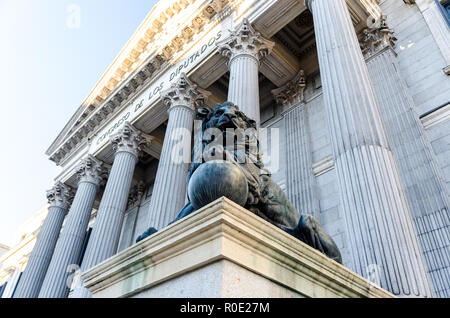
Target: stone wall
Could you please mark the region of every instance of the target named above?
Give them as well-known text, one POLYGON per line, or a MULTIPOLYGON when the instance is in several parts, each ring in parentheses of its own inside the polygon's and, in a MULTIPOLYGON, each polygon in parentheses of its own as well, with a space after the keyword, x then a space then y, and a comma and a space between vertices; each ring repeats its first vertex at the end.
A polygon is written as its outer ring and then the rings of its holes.
POLYGON ((450 193, 450 106, 448 104, 446 112, 449 113, 447 120, 441 122, 428 128, 426 127, 425 131, 428 138, 432 146, 437 159, 438 165, 440 166, 442 173, 442 177, 447 187, 447 193, 450 193))
POLYGON ((398 40, 396 46, 400 69, 412 94, 413 99, 416 104, 419 115, 424 113, 444 103, 449 101, 450 81, 450 76, 445 75, 442 69, 446 64, 444 59, 428 26, 425 21, 423 16, 416 5, 406 5, 403 1, 393 0, 386 0, 381 3, 381 9, 387 16, 387 21, 389 25, 395 32, 395 36, 398 40))
MULTIPOLYGON (((386 0, 381 3, 381 10, 387 15, 389 26, 393 29, 398 40, 396 46, 397 57, 399 64, 400 72, 405 80, 416 106, 416 111, 419 117, 433 109, 450 101, 450 76, 446 75, 442 70, 446 63, 444 58, 422 14, 416 5, 406 5, 402 1, 392 0, 386 0)), ((450 127, 449 118, 450 109, 448 105, 445 110, 447 114, 442 122, 429 128, 425 124, 425 130, 430 142, 437 157, 438 163, 443 172, 442 176, 447 185, 448 192, 450 192, 450 127)))

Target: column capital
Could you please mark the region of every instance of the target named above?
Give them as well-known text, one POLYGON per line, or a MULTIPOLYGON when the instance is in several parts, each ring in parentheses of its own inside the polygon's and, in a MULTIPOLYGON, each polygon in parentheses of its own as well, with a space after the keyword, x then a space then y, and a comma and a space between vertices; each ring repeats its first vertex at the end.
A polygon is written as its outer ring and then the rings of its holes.
POLYGON ((65 209, 69 207, 70 203, 73 198, 73 192, 72 188, 66 185, 59 181, 54 185, 53 189, 47 190, 46 194, 48 202, 50 206, 59 207, 65 209))
POLYGON ((103 162, 94 157, 93 155, 89 154, 86 158, 82 159, 79 164, 76 171, 79 181, 79 183, 83 182, 87 182, 92 183, 98 186, 104 185, 106 178, 107 174, 107 170, 103 162))
POLYGON ((171 109, 175 107, 186 107, 194 111, 198 108, 202 107, 205 103, 208 97, 211 93, 198 87, 195 83, 191 82, 185 73, 182 73, 179 78, 177 82, 173 83, 170 88, 160 93, 161 98, 166 105, 171 109))
POLYGON ((282 87, 275 89, 271 91, 276 100, 278 104, 285 106, 291 105, 296 102, 304 102, 304 91, 306 87, 306 79, 304 70, 300 70, 298 74, 295 77, 282 87))
POLYGON ((393 36, 394 31, 388 26, 387 21, 387 16, 382 13, 379 19, 373 27, 367 28, 363 30, 362 35, 359 40, 361 49, 364 56, 368 57, 378 52, 384 48, 388 47, 392 49, 394 48, 397 38, 393 36))
POLYGON ((260 33, 255 31, 246 17, 234 30, 230 31, 230 36, 216 44, 220 54, 228 58, 230 63, 235 58, 242 55, 252 56, 259 62, 270 53, 275 44, 275 43, 262 37, 260 33))
POLYGON ((114 135, 110 137, 110 141, 112 144, 113 148, 116 153, 121 152, 128 152, 134 155, 137 159, 143 145, 147 144, 152 141, 147 139, 147 135, 138 130, 134 127, 129 122, 125 122, 121 129, 114 135))
POLYGON ((135 205, 140 203, 146 189, 146 185, 144 181, 139 181, 138 183, 131 187, 128 199, 127 207, 130 208, 135 206, 135 205))

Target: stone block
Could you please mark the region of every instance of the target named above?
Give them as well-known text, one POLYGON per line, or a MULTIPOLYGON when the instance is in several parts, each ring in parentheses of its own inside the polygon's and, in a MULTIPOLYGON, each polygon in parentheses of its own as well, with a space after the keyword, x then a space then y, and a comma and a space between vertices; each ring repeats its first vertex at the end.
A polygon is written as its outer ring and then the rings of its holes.
POLYGON ((267 297, 362 297, 389 298, 394 296, 343 266, 329 259, 324 255, 227 199, 222 198, 99 264, 81 275, 85 284, 95 297, 267 297))

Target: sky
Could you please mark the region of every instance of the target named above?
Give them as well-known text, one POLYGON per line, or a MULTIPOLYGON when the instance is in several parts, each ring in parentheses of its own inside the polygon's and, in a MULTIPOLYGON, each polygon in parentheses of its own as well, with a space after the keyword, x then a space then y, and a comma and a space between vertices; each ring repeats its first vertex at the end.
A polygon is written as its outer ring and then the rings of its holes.
POLYGON ((61 170, 44 154, 53 141, 149 12, 156 1, 146 0, 0 0, 0 135, 3 139, 0 156, 0 243, 10 246, 16 242, 15 233, 20 226, 35 213, 46 205, 46 191, 53 186, 54 180, 61 170))

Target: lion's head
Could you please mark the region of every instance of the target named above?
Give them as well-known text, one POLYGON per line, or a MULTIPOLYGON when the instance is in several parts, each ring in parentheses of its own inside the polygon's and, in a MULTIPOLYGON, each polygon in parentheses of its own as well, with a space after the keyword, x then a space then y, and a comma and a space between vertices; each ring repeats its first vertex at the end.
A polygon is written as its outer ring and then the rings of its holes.
POLYGON ((250 129, 248 128, 256 129, 256 122, 245 115, 237 106, 230 102, 226 102, 222 104, 217 104, 214 109, 208 108, 202 108, 198 110, 197 115, 197 119, 203 120, 203 130, 210 128, 218 128, 222 130, 229 128, 250 129))
POLYGON ((210 108, 202 108, 197 111, 197 120, 202 120, 202 131, 203 135, 202 140, 204 150, 213 146, 219 149, 222 147, 230 153, 233 153, 236 161, 238 158, 236 153, 245 149, 245 154, 252 157, 251 162, 259 166, 262 165, 260 154, 260 150, 256 122, 245 115, 237 106, 230 102, 226 102, 223 104, 217 104, 214 109, 210 108))

